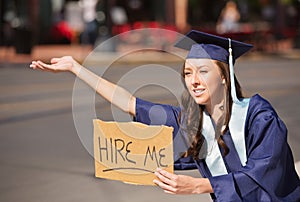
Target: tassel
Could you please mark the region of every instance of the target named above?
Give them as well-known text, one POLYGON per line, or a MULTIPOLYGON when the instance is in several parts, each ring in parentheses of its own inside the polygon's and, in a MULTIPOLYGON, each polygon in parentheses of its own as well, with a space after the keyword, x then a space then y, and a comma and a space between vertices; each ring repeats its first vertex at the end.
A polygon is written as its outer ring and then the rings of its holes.
POLYGON ((241 101, 237 98, 235 84, 234 72, 233 61, 233 57, 232 53, 231 40, 232 39, 228 38, 229 42, 229 67, 230 73, 231 89, 231 96, 234 103, 239 104, 240 102, 241 101))

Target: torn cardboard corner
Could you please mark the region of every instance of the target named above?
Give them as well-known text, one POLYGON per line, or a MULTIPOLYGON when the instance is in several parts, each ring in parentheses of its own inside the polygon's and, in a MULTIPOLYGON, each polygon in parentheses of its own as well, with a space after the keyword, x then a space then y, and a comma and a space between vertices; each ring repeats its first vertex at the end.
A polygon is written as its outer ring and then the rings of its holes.
POLYGON ((95 173, 96 177, 122 181, 127 183, 143 185, 154 185, 153 180, 155 178, 154 171, 159 167, 173 173, 173 145, 172 136, 173 128, 165 126, 149 126, 141 123, 133 122, 105 122, 97 119, 93 121, 94 125, 94 147, 95 169, 95 173))

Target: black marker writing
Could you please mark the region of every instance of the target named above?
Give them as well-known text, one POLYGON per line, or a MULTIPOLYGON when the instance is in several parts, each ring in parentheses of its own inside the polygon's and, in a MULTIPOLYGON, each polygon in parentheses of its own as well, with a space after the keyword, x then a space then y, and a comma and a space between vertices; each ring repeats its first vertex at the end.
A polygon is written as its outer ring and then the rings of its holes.
POLYGON ((100 137, 98 137, 99 152, 100 160, 102 163, 104 161, 103 157, 104 155, 104 159, 106 156, 106 161, 111 161, 109 162, 118 164, 118 160, 123 159, 121 160, 126 161, 133 164, 136 164, 136 162, 128 157, 131 151, 129 148, 132 143, 132 141, 126 143, 124 140, 120 139, 114 139, 110 138, 109 141, 110 144, 108 144, 108 142, 107 138, 104 138, 104 142, 103 139, 100 137), (110 155, 110 160, 109 158, 110 155))
POLYGON ((144 166, 146 166, 146 164, 148 156, 149 155, 152 161, 156 160, 157 167, 166 167, 168 166, 161 163, 163 158, 165 157, 165 155, 161 153, 165 150, 165 148, 161 148, 158 153, 159 155, 159 160, 156 153, 156 149, 154 145, 152 148, 152 152, 151 153, 150 148, 148 145, 147 150, 145 156, 144 162, 144 166))

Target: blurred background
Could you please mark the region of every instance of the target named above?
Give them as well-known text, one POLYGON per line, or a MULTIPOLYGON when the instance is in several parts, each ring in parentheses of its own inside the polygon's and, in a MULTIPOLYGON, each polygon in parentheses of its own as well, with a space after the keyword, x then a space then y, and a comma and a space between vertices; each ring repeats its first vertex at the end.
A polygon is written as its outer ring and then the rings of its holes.
POLYGON ((300 47, 300 0, 249 0, 231 1, 235 6, 226 6, 228 1, 221 0, 0 0, 0 45, 1 49, 12 47, 17 54, 30 54, 35 46, 50 44, 81 44, 93 46, 112 36, 138 28, 160 28, 173 30, 185 34, 190 28, 232 37, 236 39, 253 43, 257 51, 272 52, 282 51, 300 47))
MULTIPOLYGON (((146 202, 161 201, 176 202, 211 201, 209 195, 176 196, 165 194, 158 187, 129 185, 121 182, 94 178, 94 160, 81 141, 88 141, 92 146, 92 119, 87 113, 91 106, 83 103, 93 97, 98 118, 105 120, 113 120, 111 104, 99 96, 83 83, 77 90, 83 95, 76 99, 82 102, 76 115, 90 124, 80 137, 74 122, 74 84, 79 82, 74 75, 66 73, 53 74, 29 69, 30 61, 39 59, 49 63, 50 58, 71 55, 92 71, 115 83, 119 81, 135 69, 145 65, 149 68, 164 67, 180 72, 183 64, 182 58, 172 55, 168 48, 177 40, 175 33, 185 34, 191 29, 209 32, 254 44, 254 49, 235 63, 235 72, 247 97, 258 93, 269 100, 287 126, 289 132, 288 141, 293 152, 295 162, 300 172, 300 109, 299 105, 300 99, 300 0, 240 0, 236 1, 214 0, 55 0, 0 0, 0 180, 0 202, 51 202, 55 201, 62 202, 102 201, 109 202, 146 202), (143 32, 141 28, 162 28, 166 32, 143 32), (147 48, 153 47, 152 51, 133 51, 143 50, 143 46, 147 48), (117 35, 117 44, 110 38, 117 35), (112 42, 104 46, 102 42, 112 42), (129 54, 121 55, 129 50, 129 54), (99 50, 99 43, 103 49, 99 50)), ((177 99, 170 90, 158 85, 141 86, 141 81, 146 81, 150 78, 170 79, 169 75, 149 74, 141 74, 128 82, 131 89, 139 88, 135 95, 143 99, 162 103, 177 104, 177 99)), ((199 171, 181 171, 181 173, 200 177, 199 171)))

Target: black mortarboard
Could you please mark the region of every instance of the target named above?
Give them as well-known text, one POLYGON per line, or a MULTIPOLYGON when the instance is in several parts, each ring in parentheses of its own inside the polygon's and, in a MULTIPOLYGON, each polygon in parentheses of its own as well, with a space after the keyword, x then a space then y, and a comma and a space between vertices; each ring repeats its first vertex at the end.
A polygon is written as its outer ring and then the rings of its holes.
MULTIPOLYGON (((224 62, 228 64, 228 60, 229 54, 228 50, 229 48, 229 39, 223 37, 210 34, 194 30, 192 30, 176 43, 175 46, 176 47, 190 51, 189 52, 186 58, 207 58, 216 60, 224 62)), ((254 46, 235 40, 231 40, 231 45, 233 57, 233 62, 239 57, 250 50, 254 46)))

